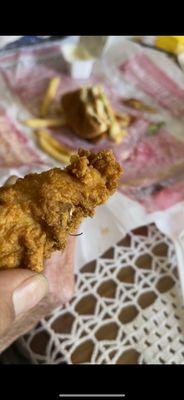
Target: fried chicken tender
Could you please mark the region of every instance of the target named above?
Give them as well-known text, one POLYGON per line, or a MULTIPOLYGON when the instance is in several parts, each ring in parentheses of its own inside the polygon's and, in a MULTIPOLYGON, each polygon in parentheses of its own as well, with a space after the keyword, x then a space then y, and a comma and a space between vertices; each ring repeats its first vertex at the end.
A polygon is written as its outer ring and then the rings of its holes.
POLYGON ((75 134, 84 139, 92 140, 96 138, 102 137, 103 134, 108 134, 111 139, 115 141, 121 141, 121 140, 125 133, 121 128, 121 124, 117 121, 116 116, 109 102, 105 93, 99 85, 95 85, 91 87, 83 87, 73 91, 64 94, 61 99, 61 104, 67 124, 74 130, 75 134))
POLYGON ((94 89, 90 88, 83 87, 74 91, 65 93, 61 99, 61 104, 67 123, 74 131, 79 137, 86 139, 92 139, 97 137, 107 130, 106 123, 99 117, 94 103, 95 97, 94 92, 93 94, 94 89))
POLYGON ((93 216, 95 207, 105 202, 108 198, 116 190, 121 172, 121 168, 116 161, 112 151, 103 151, 96 154, 83 150, 79 150, 78 154, 71 157, 71 163, 63 170, 56 168, 50 170, 39 174, 29 174, 22 179, 18 179, 14 185, 0 188, 0 268, 18 268, 16 267, 28 268, 34 271, 41 272, 44 268, 44 259, 48 258, 54 250, 62 250, 65 248, 68 235, 75 232, 84 217, 93 216))

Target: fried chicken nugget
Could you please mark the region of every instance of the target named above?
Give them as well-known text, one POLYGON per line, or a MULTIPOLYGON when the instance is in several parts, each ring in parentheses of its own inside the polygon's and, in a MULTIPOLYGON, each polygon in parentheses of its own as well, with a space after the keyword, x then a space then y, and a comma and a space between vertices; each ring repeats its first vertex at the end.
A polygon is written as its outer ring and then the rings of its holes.
POLYGON ((117 186, 121 172, 121 168, 115 159, 112 151, 103 151, 96 154, 83 150, 79 150, 78 154, 71 157, 71 163, 63 171, 59 168, 55 168, 40 174, 29 174, 22 179, 18 179, 14 185, 0 188, 0 268, 14 268, 21 267, 28 268, 34 271, 41 272, 44 268, 44 259, 48 258, 54 250, 62 250, 65 248, 68 235, 75 232, 84 217, 93 216, 95 207, 105 202, 108 198, 115 190, 117 186))
POLYGON ((92 87, 83 87, 73 91, 64 94, 61 99, 61 104, 67 124, 70 126, 79 137, 87 139, 92 139, 97 137, 101 135, 108 130, 110 123, 109 117, 109 113, 110 105, 106 106, 104 104, 104 100, 105 96, 101 88, 97 85, 92 87))

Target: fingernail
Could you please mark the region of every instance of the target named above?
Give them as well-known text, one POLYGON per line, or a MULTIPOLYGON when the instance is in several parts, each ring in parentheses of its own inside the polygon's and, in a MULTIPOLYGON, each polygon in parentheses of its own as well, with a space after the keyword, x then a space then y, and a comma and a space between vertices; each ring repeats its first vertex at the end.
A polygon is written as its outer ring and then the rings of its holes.
POLYGON ((8 186, 7 187, 12 185, 15 184, 18 178, 17 176, 13 175, 12 176, 11 175, 5 183, 4 186, 8 186))
POLYGON ((12 297, 16 317, 17 316, 27 312, 39 303, 41 299, 43 299, 48 292, 48 282, 46 278, 41 274, 39 274, 27 279, 19 286, 15 290, 12 297))

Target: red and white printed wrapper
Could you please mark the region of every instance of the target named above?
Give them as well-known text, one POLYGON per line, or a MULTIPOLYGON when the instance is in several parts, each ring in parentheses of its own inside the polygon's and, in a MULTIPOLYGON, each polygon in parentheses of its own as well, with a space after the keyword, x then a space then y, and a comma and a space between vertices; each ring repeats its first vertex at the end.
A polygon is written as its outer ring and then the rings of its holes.
POLYGON ((41 103, 50 78, 57 75, 62 79, 55 100, 55 105, 59 103, 62 94, 73 89, 85 84, 101 83, 115 109, 120 112, 127 111, 136 118, 128 130, 128 134, 119 145, 104 139, 98 143, 92 144, 76 137, 74 133, 67 127, 50 132, 53 136, 73 150, 83 147, 96 151, 105 148, 112 148, 117 158, 124 168, 125 172, 122 177, 118 193, 111 198, 106 205, 97 209, 96 215, 92 220, 87 218, 79 229, 84 233, 77 240, 75 263, 77 268, 97 257, 122 237, 126 231, 156 220, 156 215, 159 220, 174 208, 184 211, 183 201, 184 197, 184 75, 177 65, 166 56, 158 51, 145 49, 122 37, 117 37, 106 48, 101 57, 94 65, 91 77, 88 81, 73 79, 67 75, 61 49, 63 42, 59 41, 2 53, 0 57, 0 183, 2 184, 8 176, 15 174, 22 176, 33 171, 42 171, 54 166, 62 166, 37 148, 32 131, 23 125, 21 121, 32 116, 38 116, 41 103), (124 106, 124 100, 130 98, 138 98, 157 110, 154 114, 134 110, 124 106), (165 124, 156 135, 148 136, 148 124, 163 121, 165 124))

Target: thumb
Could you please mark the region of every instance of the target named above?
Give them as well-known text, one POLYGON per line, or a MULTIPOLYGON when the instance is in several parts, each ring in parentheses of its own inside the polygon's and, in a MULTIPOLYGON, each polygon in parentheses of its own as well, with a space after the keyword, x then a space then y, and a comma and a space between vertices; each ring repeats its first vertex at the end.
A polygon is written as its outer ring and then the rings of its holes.
POLYGON ((14 270, 8 270, 0 272, 0 336, 4 334, 8 329, 16 318, 26 313, 39 303, 42 298, 48 293, 48 283, 46 278, 41 274, 33 273, 32 271, 21 269, 16 269, 14 270))

